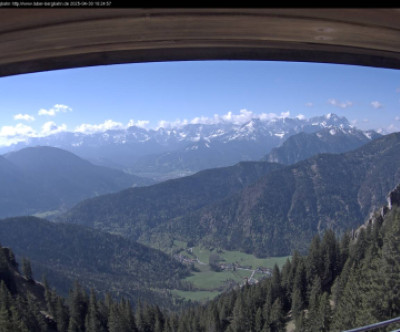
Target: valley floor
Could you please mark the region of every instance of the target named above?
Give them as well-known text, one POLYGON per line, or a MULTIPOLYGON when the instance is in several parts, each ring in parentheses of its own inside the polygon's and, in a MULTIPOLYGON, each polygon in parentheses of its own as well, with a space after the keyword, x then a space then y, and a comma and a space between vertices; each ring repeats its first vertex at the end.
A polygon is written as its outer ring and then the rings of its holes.
POLYGON ((275 263, 280 269, 290 256, 264 258, 258 258, 253 255, 244 253, 239 251, 230 251, 213 248, 207 248, 200 246, 186 248, 185 243, 178 241, 174 241, 174 246, 165 251, 173 252, 176 259, 191 267, 192 271, 191 275, 183 279, 186 286, 186 290, 173 290, 172 294, 186 300, 202 302, 213 299, 223 292, 247 284, 256 284, 260 281, 271 276, 272 270, 275 263), (212 256, 218 261, 215 267, 210 261, 212 256))

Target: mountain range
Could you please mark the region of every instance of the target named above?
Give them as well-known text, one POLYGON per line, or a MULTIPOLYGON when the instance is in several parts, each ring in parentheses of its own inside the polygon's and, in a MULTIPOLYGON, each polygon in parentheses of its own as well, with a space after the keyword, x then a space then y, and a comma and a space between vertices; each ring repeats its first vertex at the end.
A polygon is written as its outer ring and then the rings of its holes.
POLYGON ((330 128, 324 128, 316 132, 310 133, 302 132, 291 136, 278 147, 273 148, 270 152, 263 160, 289 165, 321 153, 341 153, 350 151, 362 146, 366 143, 381 136, 381 135, 373 131, 364 131, 351 127, 332 127, 330 128))
POLYGON ((196 242, 209 243, 223 248, 240 250, 262 256, 280 256, 289 254, 295 249, 302 251, 306 249, 305 244, 309 243, 313 235, 332 229, 339 234, 359 226, 375 208, 385 202, 385 196, 400 180, 400 133, 394 133, 377 139, 353 151, 341 154, 320 154, 276 171, 271 172, 239 193, 207 207, 172 220, 152 231, 155 236, 149 238, 152 242, 167 230, 183 239, 193 239, 193 234, 196 234, 196 242))
POLYGON ((243 159, 248 160, 267 160, 285 164, 293 163, 318 153, 327 152, 342 152, 354 149, 380 136, 373 131, 365 132, 352 127, 345 118, 340 118, 333 114, 316 118, 312 121, 286 118, 273 121, 252 120, 243 126, 237 126, 233 131, 233 124, 217 125, 187 125, 178 133, 175 129, 168 133, 164 130, 149 131, 136 127, 130 127, 125 132, 112 131, 102 134, 82 136, 69 133, 62 133, 39 139, 41 143, 73 147, 86 156, 80 157, 69 151, 48 145, 28 147, 6 153, 0 157, 0 173, 2 197, 0 201, 0 217, 35 214, 47 217, 51 214, 66 210, 84 199, 122 190, 134 186, 146 186, 170 177, 175 178, 193 174, 199 170, 230 166, 243 159), (97 165, 87 160, 90 149, 103 159, 111 153, 120 154, 112 161, 120 163, 122 155, 125 161, 135 159, 137 154, 143 154, 131 167, 110 167, 97 165), (176 149, 176 150, 160 153, 161 146, 165 149, 176 149), (74 138, 81 137, 81 145, 71 138, 71 134, 74 138), (278 143, 267 156, 263 153, 278 143), (157 180, 140 176, 132 174, 140 174, 153 177, 157 180), (158 143, 158 148, 153 149, 158 143))
MULTIPOLYGON (((119 169, 143 177, 153 178, 158 181, 189 175, 201 170, 218 167, 230 166, 241 161, 253 161, 262 159, 274 148, 278 147, 291 136, 302 132, 307 133, 315 133, 323 129, 332 129, 344 132, 350 132, 353 127, 346 118, 331 113, 323 116, 319 116, 308 119, 300 117, 293 118, 285 117, 265 119, 255 118, 243 123, 224 122, 204 124, 189 124, 168 128, 148 129, 132 126, 125 129, 111 130, 88 134, 76 132, 63 132, 43 137, 32 137, 23 142, 7 147, 3 147, 0 151, 4 153, 18 150, 30 146, 52 146, 69 151, 95 164, 119 169)), ((367 131, 364 136, 372 136, 367 131)))
MULTIPOLYGON (((158 249, 172 248, 174 243, 190 248, 197 245, 219 250, 237 250, 261 257, 293 255, 292 263, 285 264, 281 274, 293 279, 278 278, 280 272, 267 280, 285 282, 294 289, 304 281, 304 300, 310 293, 310 311, 314 276, 311 264, 301 265, 299 253, 310 251, 310 261, 317 256, 322 288, 331 287, 345 260, 337 244, 328 239, 335 233, 346 239, 350 229, 358 242, 348 253, 358 262, 363 249, 363 228, 381 244, 367 250, 371 253, 381 245, 386 256, 392 253, 376 232, 363 225, 384 223, 397 209, 391 211, 391 204, 398 205, 400 187, 386 195, 400 183, 400 133, 385 135, 358 130, 350 125, 346 119, 331 114, 311 120, 285 118, 272 121, 253 120, 243 125, 189 125, 169 130, 164 128, 154 131, 133 127, 123 130, 83 136, 67 133, 46 138, 42 146, 23 147, 0 155, 0 217, 19 216, 0 220, 0 278, 12 292, 16 293, 31 289, 39 294, 41 305, 49 306, 48 299, 43 299, 43 286, 19 275, 17 264, 10 248, 20 257, 29 257, 36 279, 44 275, 59 292, 66 296, 75 279, 100 294, 111 293, 116 297, 125 297, 135 302, 139 299, 171 309, 181 304, 171 295, 170 289, 189 290, 192 286, 181 280, 189 275, 190 269, 158 249), (91 156, 91 162, 65 148, 80 136, 81 144, 74 143, 74 149, 87 157, 91 156), (29 214, 50 215, 52 221, 32 216, 20 216, 29 214), (325 235, 320 247, 316 247, 315 235, 325 235), (65 142, 64 148, 49 146, 57 140, 65 142), (382 206, 389 196, 389 204, 376 213, 376 208, 382 206), (140 177, 134 173, 151 176, 157 180, 140 177), (95 165, 94 160, 110 166, 95 165), (57 210, 58 214, 51 215, 51 210, 57 210)), ((394 222, 383 235, 397 246, 397 226, 394 222)), ((291 298, 284 304, 286 312, 296 313, 294 292, 285 291, 291 298)), ((339 299, 337 284, 331 300, 338 301, 340 312, 347 313, 339 299)), ((239 310, 235 310, 231 323, 237 326, 239 310)), ((0 326, 4 315, 4 305, 0 310, 0 326)), ((381 277, 375 265, 377 286, 381 277)), ((227 302, 235 303, 239 301, 238 297, 227 302)), ((260 298, 267 299, 265 292, 260 298)))
POLYGON ((67 151, 57 148, 46 146, 38 146, 25 148, 0 156, 0 217, 4 217, 20 215, 26 215, 66 209, 71 207, 83 199, 121 190, 129 187, 152 184, 154 181, 129 174, 119 170, 95 165, 67 151))
MULTIPOLYGON (((230 183, 242 182, 242 178, 235 175, 231 179, 224 171, 232 172, 238 165, 221 170, 216 182, 209 173, 217 170, 211 170, 183 178, 171 180, 147 187, 133 188, 117 193, 86 200, 80 203, 61 217, 62 221, 81 224, 120 234, 152 244, 171 238, 216 246, 227 249, 236 249, 262 256, 280 256, 290 254, 293 249, 304 250, 314 234, 331 228, 340 233, 360 225, 374 208, 384 201, 384 195, 400 181, 400 132, 380 137, 352 151, 340 154, 320 154, 286 167, 265 162, 265 173, 255 173, 251 181, 245 182, 234 190, 229 189, 230 183), (193 184, 196 178, 197 185, 193 184)), ((253 172, 255 164, 250 163, 246 174, 253 172)))

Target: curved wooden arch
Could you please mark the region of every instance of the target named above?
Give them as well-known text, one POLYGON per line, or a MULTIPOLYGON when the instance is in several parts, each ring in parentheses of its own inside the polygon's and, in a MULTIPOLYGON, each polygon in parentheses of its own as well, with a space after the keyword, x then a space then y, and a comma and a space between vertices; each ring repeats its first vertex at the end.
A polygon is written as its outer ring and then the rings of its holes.
POLYGON ((269 60, 336 63, 400 69, 400 10, 389 8, 332 8, 194 8, 107 8, 17 9, 0 9, 0 76, 86 66, 140 62, 198 60, 269 60))

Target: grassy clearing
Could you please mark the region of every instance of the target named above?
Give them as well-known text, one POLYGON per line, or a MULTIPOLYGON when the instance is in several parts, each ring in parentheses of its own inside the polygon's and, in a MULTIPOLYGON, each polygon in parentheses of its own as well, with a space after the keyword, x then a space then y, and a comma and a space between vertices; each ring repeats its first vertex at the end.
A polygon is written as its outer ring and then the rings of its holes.
POLYGON ((218 291, 188 291, 174 290, 170 292, 175 296, 189 300, 193 302, 202 302, 206 301, 211 300, 220 294, 220 292, 218 291))
POLYGON ((262 258, 258 258, 252 255, 237 251, 224 251, 220 256, 224 258, 228 262, 237 262, 243 266, 249 266, 254 269, 255 269, 261 266, 271 268, 276 264, 280 267, 286 262, 287 257, 280 257, 262 258))
MULTIPOLYGON (((184 279, 187 282, 189 282, 194 290, 187 291, 177 290, 173 291, 174 294, 187 300, 196 301, 203 301, 211 299, 226 290, 243 282, 251 276, 253 271, 260 267, 268 268, 272 269, 276 263, 280 268, 286 261, 289 256, 281 257, 259 258, 252 255, 237 251, 217 250, 212 250, 199 246, 191 248, 186 248, 185 243, 174 241, 174 249, 180 251, 181 254, 193 259, 198 258, 201 263, 195 262, 194 265, 196 271, 190 276, 184 279), (218 254, 220 258, 220 262, 226 264, 233 263, 238 267, 234 270, 226 270, 218 272, 212 270, 209 264, 209 256, 214 253, 218 254)), ((257 271, 253 276, 254 279, 260 280, 268 276, 257 271)))
POLYGON ((228 263, 237 263, 241 266, 245 266, 254 269, 261 267, 273 268, 276 263, 280 267, 284 264, 289 256, 280 257, 258 258, 253 255, 244 253, 239 251, 232 251, 222 250, 218 251, 214 249, 212 251, 206 248, 198 247, 193 247, 192 250, 193 255, 199 258, 199 260, 208 264, 209 257, 212 252, 217 253, 221 258, 223 262, 228 263))
POLYGON ((226 271, 216 272, 209 269, 206 271, 198 272, 194 272, 192 276, 186 278, 185 281, 191 282, 193 285, 195 287, 201 291, 214 291, 219 290, 220 292, 224 290, 226 284, 231 280, 235 283, 242 282, 243 278, 251 276, 251 271, 240 270, 234 271, 226 271))

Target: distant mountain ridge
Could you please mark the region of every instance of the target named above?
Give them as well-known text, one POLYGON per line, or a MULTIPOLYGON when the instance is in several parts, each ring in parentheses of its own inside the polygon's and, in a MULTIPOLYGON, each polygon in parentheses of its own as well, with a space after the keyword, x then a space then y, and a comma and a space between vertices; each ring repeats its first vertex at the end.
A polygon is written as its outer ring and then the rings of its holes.
POLYGON ((33 146, 37 145, 57 147, 71 152, 99 165, 127 170, 133 174, 163 180, 192 174, 200 170, 217 167, 231 166, 241 161, 249 161, 260 160, 274 148, 279 146, 289 137, 300 132, 313 133, 325 128, 337 128, 348 129, 353 128, 346 118, 331 114, 314 117, 309 119, 298 117, 293 118, 285 117, 280 117, 265 119, 256 118, 240 124, 229 122, 224 122, 208 124, 188 124, 170 128, 148 129, 132 126, 126 129, 114 130, 89 134, 66 132, 59 133, 44 137, 36 137, 7 148, 7 151, 17 150, 27 146, 33 146))
POLYGON ((0 156, 0 217, 32 214, 54 210, 68 208, 86 198, 118 191, 130 187, 151 184, 153 181, 128 174, 118 170, 95 165, 67 151, 49 146, 39 146, 26 148, 0 156))
POLYGON ((359 226, 375 208, 381 205, 386 199, 385 195, 400 181, 400 133, 394 133, 377 139, 353 151, 341 154, 321 154, 268 174, 239 193, 213 205, 175 219, 153 231, 158 235, 168 228, 171 233, 180 235, 182 239, 190 239, 191 235, 183 232, 190 229, 190 234, 197 234, 197 240, 206 243, 212 243, 223 248, 242 250, 255 253, 261 256, 265 255, 278 256, 288 254, 294 249, 303 250, 314 234, 321 233, 329 227, 340 233, 359 226))
MULTIPOLYGON (((360 225, 374 208, 382 204, 385 195, 395 184, 400 182, 400 133, 394 133, 376 139, 355 150, 340 154, 320 154, 293 165, 270 170, 253 183, 249 183, 238 191, 219 196, 212 196, 206 200, 204 206, 190 206, 185 200, 185 196, 176 195, 181 179, 161 183, 166 195, 159 197, 155 196, 157 185, 144 188, 140 188, 92 199, 82 202, 64 216, 62 220, 86 225, 109 231, 125 232, 126 236, 140 237, 142 242, 155 243, 165 237, 217 246, 228 249, 235 249, 255 253, 260 256, 280 256, 290 254, 293 249, 304 249, 314 234, 331 228, 340 233, 360 225)), ((203 185, 211 187, 202 192, 211 194, 214 183, 211 181, 203 185)), ((190 182, 193 176, 189 176, 186 180, 190 182)))
POLYGON ((271 162, 275 162, 287 165, 293 164, 300 161, 321 153, 341 153, 353 150, 372 140, 383 136, 373 131, 363 131, 353 128, 333 127, 335 128, 325 128, 319 131, 311 133, 302 132, 291 136, 278 147, 272 149, 270 153, 265 158, 261 159, 271 162))

